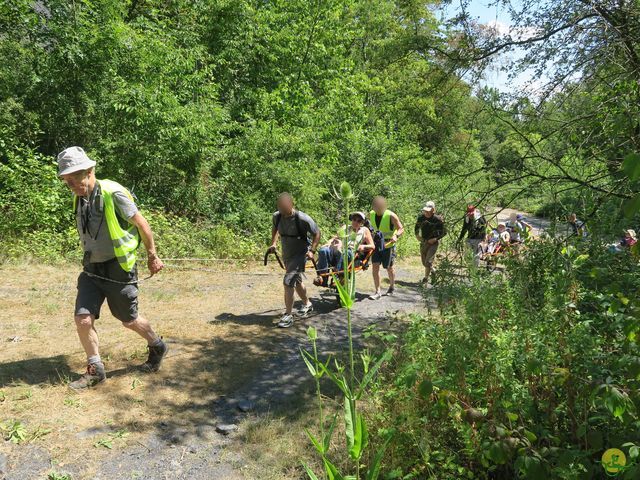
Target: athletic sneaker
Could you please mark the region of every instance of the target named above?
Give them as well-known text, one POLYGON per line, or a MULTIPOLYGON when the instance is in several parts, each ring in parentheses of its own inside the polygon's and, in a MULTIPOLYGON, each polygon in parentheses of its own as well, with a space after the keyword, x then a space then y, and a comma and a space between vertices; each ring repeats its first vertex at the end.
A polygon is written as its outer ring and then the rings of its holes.
POLYGON ((382 295, 379 291, 369 296, 369 299, 372 300, 378 300, 382 298, 382 295))
POLYGON ((297 310, 297 315, 301 317, 306 317, 309 313, 313 311, 313 306, 310 302, 308 305, 303 306, 297 310))
POLYGON ((389 296, 393 296, 395 292, 395 288, 393 287, 391 287, 387 290, 386 295, 389 296))
POLYGON ((288 328, 292 326, 294 322, 294 316, 291 314, 283 314, 278 324, 276 325, 280 328, 288 328))
POLYGON ((106 380, 106 376, 104 364, 100 362, 101 363, 88 364, 85 374, 77 380, 69 384, 69 387, 75 390, 84 390, 103 382, 106 380))
POLYGON ((166 354, 168 349, 166 344, 161 339, 159 345, 155 346, 149 346, 148 348, 149 352, 147 361, 140 367, 149 372, 157 372, 160 368, 163 359, 166 354))

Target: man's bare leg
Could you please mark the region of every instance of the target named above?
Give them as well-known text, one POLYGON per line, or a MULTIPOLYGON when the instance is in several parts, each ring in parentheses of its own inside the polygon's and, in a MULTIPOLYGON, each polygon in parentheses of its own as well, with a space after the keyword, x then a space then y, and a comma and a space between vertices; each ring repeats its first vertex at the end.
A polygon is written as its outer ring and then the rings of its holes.
POLYGON ((292 314, 294 299, 294 288, 286 285, 285 284, 284 289, 285 313, 288 314, 292 314))
POLYGON ((395 268, 394 266, 390 266, 387 270, 389 280, 390 284, 389 288, 392 289, 395 287, 395 268))
POLYGON ((74 318, 79 339, 88 359, 99 355, 99 341, 97 333, 94 326, 95 320, 94 316, 87 314, 80 315, 76 315, 74 318))
POLYGON ((375 292, 379 294, 380 288, 380 268, 381 264, 379 263, 373 263, 372 270, 375 292))
POLYGON ((123 322, 122 325, 127 328, 135 332, 147 341, 149 347, 158 343, 159 337, 153 330, 149 321, 145 318, 139 315, 138 318, 130 322, 123 322))
POLYGON ((296 292, 303 302, 305 306, 309 304, 309 300, 306 287, 302 281, 301 281, 296 284, 295 289, 296 292))

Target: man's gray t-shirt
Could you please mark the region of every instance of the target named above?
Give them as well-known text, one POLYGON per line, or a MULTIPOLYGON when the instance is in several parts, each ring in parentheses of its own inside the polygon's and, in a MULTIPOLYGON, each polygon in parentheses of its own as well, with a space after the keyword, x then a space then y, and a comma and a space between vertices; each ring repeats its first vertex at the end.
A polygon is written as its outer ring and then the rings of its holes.
MULTIPOLYGON (((115 258, 114 250, 104 215, 104 201, 100 197, 97 183, 88 201, 85 197, 79 197, 76 212, 76 222, 83 250, 90 253, 90 263, 96 263, 105 262, 115 258), (90 208, 88 226, 83 229, 82 215, 86 215, 86 208, 90 208)), ((128 227, 128 220, 138 212, 137 205, 123 192, 113 192, 112 197, 117 217, 123 229, 128 227)))
POLYGON ((312 237, 316 235, 319 230, 317 225, 311 217, 303 212, 295 210, 293 215, 286 217, 278 212, 274 213, 273 218, 274 229, 279 216, 278 229, 281 238, 283 259, 287 264, 287 261, 305 255, 309 248, 309 235, 312 237), (298 222, 296 222, 295 213, 298 215, 298 222), (298 223, 299 223, 301 231, 298 231, 298 223))

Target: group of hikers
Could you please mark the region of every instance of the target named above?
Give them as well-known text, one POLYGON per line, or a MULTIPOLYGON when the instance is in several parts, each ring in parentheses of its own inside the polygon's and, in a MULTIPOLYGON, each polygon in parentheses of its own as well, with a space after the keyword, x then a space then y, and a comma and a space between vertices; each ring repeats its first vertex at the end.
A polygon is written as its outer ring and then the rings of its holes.
POLYGON ((279 328, 288 328, 292 326, 296 316, 305 318, 313 309, 304 281, 304 275, 308 261, 315 261, 316 273, 313 283, 318 286, 329 286, 331 279, 330 274, 334 273, 340 276, 344 271, 345 259, 347 264, 371 262, 375 292, 368 298, 378 300, 382 297, 380 273, 381 266, 387 271, 389 286, 385 295, 392 296, 395 291, 395 274, 394 263, 396 255, 396 243, 404 232, 404 228, 397 214, 388 209, 385 197, 378 196, 373 199, 372 208, 368 215, 360 211, 353 212, 349 216, 350 226, 345 226, 346 246, 343 238, 337 235, 329 239, 327 243, 320 246, 321 233, 315 221, 307 214, 295 208, 294 200, 291 194, 286 192, 279 195, 277 201, 277 212, 272 215, 272 240, 268 252, 276 252, 278 239, 281 243, 282 258, 285 269, 284 286, 285 311, 277 324, 279 328), (302 306, 293 314, 294 292, 302 299, 302 306))
MULTIPOLYGON (((124 187, 113 181, 95 179, 95 162, 78 146, 65 149, 58 156, 58 175, 73 193, 73 206, 77 228, 83 250, 83 269, 78 278, 74 317, 78 336, 87 357, 86 373, 69 385, 81 391, 106 380, 105 368, 99 353, 99 341, 95 326, 105 299, 111 312, 123 325, 147 340, 148 358, 142 367, 150 372, 158 371, 167 352, 167 345, 153 329, 149 321, 138 313, 138 276, 136 264, 136 252, 141 241, 146 250, 149 273, 153 275, 162 270, 164 266, 156 251, 153 233, 145 217, 139 212, 132 194, 124 187)), ((368 298, 378 301, 382 296, 380 270, 385 269, 389 278, 388 296, 394 295, 396 246, 405 229, 397 214, 388 209, 386 199, 379 195, 373 199, 370 212, 355 211, 349 215, 350 226, 345 226, 345 236, 336 236, 320 246, 321 232, 316 222, 308 215, 296 208, 291 193, 281 193, 277 199, 277 211, 272 218, 272 236, 269 251, 275 253, 280 239, 285 271, 283 282, 285 310, 276 324, 282 328, 292 327, 296 317, 306 317, 313 309, 304 281, 307 261, 314 262, 315 272, 314 285, 327 287, 334 277, 339 281, 345 265, 360 265, 362 270, 371 263, 374 291, 368 298), (303 305, 294 313, 294 293, 300 297, 303 305)), ((492 255, 509 246, 516 248, 530 237, 532 228, 522 215, 514 213, 505 221, 490 229, 484 216, 476 206, 470 205, 466 210, 457 245, 466 240, 477 264, 483 255, 492 255)), ((437 213, 434 201, 428 201, 416 219, 414 232, 418 241, 425 273, 422 281, 426 285, 429 281, 440 242, 447 233, 444 217, 437 213)), ((572 214, 568 220, 576 234, 586 235, 586 226, 572 214)), ((621 244, 628 248, 637 242, 634 230, 627 230, 621 244)))

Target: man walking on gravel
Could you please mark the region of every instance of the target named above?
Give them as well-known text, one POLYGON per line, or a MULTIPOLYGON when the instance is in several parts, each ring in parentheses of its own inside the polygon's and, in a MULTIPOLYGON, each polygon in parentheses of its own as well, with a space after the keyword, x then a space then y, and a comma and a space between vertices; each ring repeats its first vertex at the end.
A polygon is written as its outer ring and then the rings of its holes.
POLYGON ((424 285, 427 285, 433 268, 433 264, 440 240, 446 235, 446 230, 443 217, 436 214, 434 201, 428 201, 424 207, 416 222, 414 230, 417 239, 420 243, 420 247, 422 263, 425 269, 425 275, 423 279, 424 285))
POLYGON ((474 263, 477 267, 480 261, 480 257, 482 253, 482 244, 485 239, 487 232, 487 224, 486 220, 480 211, 473 205, 469 205, 466 210, 466 214, 463 221, 463 226, 457 241, 459 245, 467 235, 467 243, 471 249, 474 256, 474 263))
POLYGON ((272 240, 269 251, 275 252, 278 238, 280 238, 282 245, 282 255, 286 271, 283 282, 284 290, 285 312, 277 325, 281 328, 290 328, 294 322, 293 308, 294 298, 294 292, 297 292, 303 303, 302 307, 296 312, 298 316, 303 317, 309 314, 313 309, 312 304, 308 297, 306 287, 303 282, 306 261, 313 258, 320 241, 321 233, 315 221, 308 215, 294 208, 294 201, 292 195, 286 192, 279 195, 277 201, 277 209, 272 218, 272 240))
POLYGON ((148 358, 142 367, 149 372, 158 371, 167 350, 165 343, 153 330, 149 322, 138 314, 138 281, 136 263, 136 251, 141 238, 147 252, 149 272, 153 275, 164 267, 156 253, 152 231, 147 221, 138 210, 131 193, 119 184, 109 180, 97 180, 95 174, 96 162, 90 159, 81 147, 69 147, 58 155, 58 174, 73 193, 73 205, 76 223, 84 253, 83 272, 78 276, 76 301, 74 318, 79 338, 87 357, 87 370, 83 376, 69 385, 72 389, 83 390, 103 382, 106 378, 105 367, 100 357, 98 336, 94 325, 105 299, 113 316, 122 322, 123 326, 135 332, 147 341, 149 352, 148 358))
POLYGON ((395 273, 394 264, 396 253, 396 244, 399 238, 404 232, 404 228, 398 216, 392 211, 387 209, 387 203, 385 197, 378 196, 373 199, 372 205, 372 209, 369 215, 370 223, 375 231, 381 233, 384 239, 384 249, 377 248, 373 254, 371 259, 372 263, 372 273, 374 282, 375 292, 369 298, 372 300, 378 300, 382 297, 380 277, 380 270, 381 264, 387 271, 390 284, 386 295, 393 295, 395 290, 395 273))

